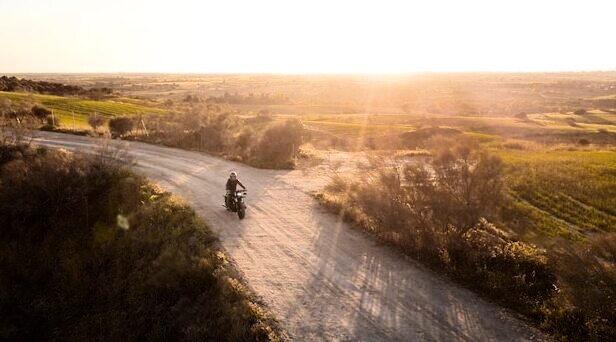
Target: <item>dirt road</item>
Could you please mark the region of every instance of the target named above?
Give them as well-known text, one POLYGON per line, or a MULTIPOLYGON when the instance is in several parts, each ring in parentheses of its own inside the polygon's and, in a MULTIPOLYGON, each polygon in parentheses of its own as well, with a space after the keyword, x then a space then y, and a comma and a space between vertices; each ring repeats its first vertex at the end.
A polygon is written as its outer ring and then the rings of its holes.
MULTIPOLYGON (((323 178, 309 172, 260 170, 198 153, 138 143, 130 143, 130 153, 136 158, 138 169, 168 190, 185 198, 220 237, 223 245, 235 261, 256 293, 263 298, 288 334, 293 340, 406 341, 508 341, 543 339, 542 335, 510 315, 507 311, 485 301, 416 263, 383 246, 321 209, 309 193, 323 184, 323 178), (249 188, 247 218, 242 221, 221 206, 227 174, 232 170, 238 171, 240 178, 249 188)), ((93 140, 83 137, 41 132, 35 142, 46 146, 92 150, 93 140)))

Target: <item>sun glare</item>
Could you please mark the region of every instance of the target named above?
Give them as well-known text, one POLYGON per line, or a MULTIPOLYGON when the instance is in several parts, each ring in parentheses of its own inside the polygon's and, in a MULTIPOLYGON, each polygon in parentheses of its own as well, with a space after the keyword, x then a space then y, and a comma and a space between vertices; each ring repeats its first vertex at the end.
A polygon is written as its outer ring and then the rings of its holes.
POLYGON ((426 71, 513 71, 603 70, 616 68, 616 45, 612 43, 614 2, 594 0, 589 2, 557 1, 433 1, 429 2, 393 1, 185 1, 163 2, 139 1, 110 1, 101 3, 64 0, 55 2, 39 1, 0 1, 0 41, 2 48, 0 72, 114 72, 118 71, 185 72, 345 73, 349 72, 386 73, 426 71))

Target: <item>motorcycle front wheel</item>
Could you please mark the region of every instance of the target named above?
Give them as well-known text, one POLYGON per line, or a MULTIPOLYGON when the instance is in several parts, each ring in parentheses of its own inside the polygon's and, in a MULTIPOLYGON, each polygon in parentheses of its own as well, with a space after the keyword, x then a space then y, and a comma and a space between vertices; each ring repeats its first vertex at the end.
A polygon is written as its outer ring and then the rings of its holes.
POLYGON ((237 212, 239 219, 244 219, 245 215, 245 206, 241 204, 240 204, 237 212))

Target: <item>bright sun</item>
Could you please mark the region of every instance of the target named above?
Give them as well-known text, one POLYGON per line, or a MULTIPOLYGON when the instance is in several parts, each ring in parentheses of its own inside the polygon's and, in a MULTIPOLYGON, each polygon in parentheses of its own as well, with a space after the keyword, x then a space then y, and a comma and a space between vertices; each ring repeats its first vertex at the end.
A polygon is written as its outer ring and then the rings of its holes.
POLYGON ((63 0, 54 2, 42 1, 0 2, 0 45, 3 51, 0 66, 1 72, 113 72, 117 71, 194 72, 388 73, 424 71, 538 71, 616 69, 616 43, 612 45, 614 1, 518 1, 514 2, 445 0, 425 2, 397 1, 175 1, 171 2, 125 1, 90 2, 63 0))

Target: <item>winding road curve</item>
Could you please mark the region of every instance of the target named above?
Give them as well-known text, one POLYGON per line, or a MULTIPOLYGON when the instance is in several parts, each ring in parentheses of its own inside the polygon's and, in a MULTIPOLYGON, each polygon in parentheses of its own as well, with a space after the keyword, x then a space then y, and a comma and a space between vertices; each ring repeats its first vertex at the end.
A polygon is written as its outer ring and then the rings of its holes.
MULTIPOLYGON (((270 308, 290 338, 298 341, 321 340, 375 341, 511 341, 546 340, 545 336, 512 316, 508 311, 485 301, 416 263, 376 242, 364 233, 353 229, 333 215, 324 211, 309 194, 323 185, 325 178, 314 172, 260 170, 199 153, 139 143, 130 143, 129 151, 135 157, 138 170, 166 189, 186 199, 219 236, 224 247, 232 257, 252 288, 270 308), (231 169, 239 171, 240 179, 249 187, 247 218, 242 221, 222 208, 222 196, 227 175, 231 169)), ((92 138, 45 132, 41 132, 35 140, 38 144, 72 150, 91 151, 95 144, 92 138)))

